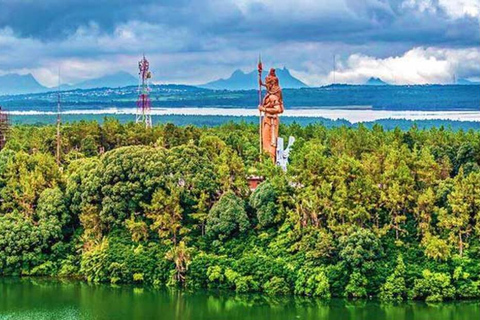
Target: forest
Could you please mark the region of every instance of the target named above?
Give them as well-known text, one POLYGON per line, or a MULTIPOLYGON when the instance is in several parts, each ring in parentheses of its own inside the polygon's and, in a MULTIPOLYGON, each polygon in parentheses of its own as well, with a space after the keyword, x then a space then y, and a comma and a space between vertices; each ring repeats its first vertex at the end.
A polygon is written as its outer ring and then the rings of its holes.
POLYGON ((430 302, 480 298, 480 132, 440 128, 420 129, 414 126, 408 130, 386 130, 381 125, 350 127, 326 127, 321 124, 299 125, 295 123, 281 126, 280 136, 296 136, 288 172, 284 173, 258 151, 258 126, 244 122, 224 124, 214 127, 178 126, 167 123, 148 129, 132 123, 123 124, 114 119, 105 119, 101 124, 94 121, 81 121, 64 124, 61 129, 61 151, 59 163, 56 158, 56 130, 54 126, 17 125, 12 127, 5 148, 0 151, 0 276, 42 276, 75 278, 94 283, 129 284, 154 287, 169 286, 187 289, 231 290, 240 293, 260 292, 269 295, 295 295, 329 299, 335 297, 351 299, 376 298, 386 302, 398 302, 412 299, 430 302), (246 178, 252 175, 265 177, 254 192, 249 189, 246 178))

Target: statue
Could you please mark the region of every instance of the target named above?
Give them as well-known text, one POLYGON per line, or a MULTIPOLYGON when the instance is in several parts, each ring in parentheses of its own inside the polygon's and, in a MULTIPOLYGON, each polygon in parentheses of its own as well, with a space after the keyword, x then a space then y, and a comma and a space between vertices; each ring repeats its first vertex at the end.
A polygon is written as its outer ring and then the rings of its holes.
POLYGON ((279 114, 284 113, 284 108, 281 88, 280 88, 278 79, 275 73, 275 69, 270 69, 269 75, 265 78, 265 83, 262 82, 261 75, 261 61, 259 64, 259 75, 260 97, 261 95, 261 86, 266 87, 267 93, 258 108, 262 115, 260 123, 261 145, 264 152, 267 152, 270 156, 274 163, 276 164, 278 131, 279 127, 279 114))

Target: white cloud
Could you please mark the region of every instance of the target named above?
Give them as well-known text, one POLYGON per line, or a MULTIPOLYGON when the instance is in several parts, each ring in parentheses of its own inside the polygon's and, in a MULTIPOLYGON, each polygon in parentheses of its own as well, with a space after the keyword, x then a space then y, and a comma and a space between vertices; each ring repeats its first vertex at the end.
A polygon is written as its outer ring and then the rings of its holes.
POLYGON ((391 57, 380 59, 373 57, 360 54, 353 54, 345 61, 340 61, 337 65, 337 73, 330 72, 327 77, 319 77, 318 82, 328 83, 333 82, 334 76, 337 83, 363 83, 371 77, 378 77, 387 82, 394 84, 429 84, 436 83, 445 84, 452 83, 454 76, 461 78, 470 78, 480 75, 480 49, 476 48, 460 49, 424 48, 419 48, 421 47, 410 50, 401 56, 391 57))
POLYGON ((439 3, 449 15, 455 18, 459 18, 467 16, 472 17, 480 17, 480 0, 439 0, 439 3))
POLYGON ((413 0, 405 0, 402 5, 405 8, 412 8, 422 12, 437 13, 438 9, 440 8, 447 14, 452 18, 456 19, 466 17, 480 17, 480 0, 413 0))
POLYGON ((334 13, 338 13, 338 11, 346 9, 345 0, 338 0, 334 1, 326 0, 298 0, 294 1, 284 0, 233 0, 232 2, 238 7, 243 14, 247 15, 260 6, 267 8, 269 13, 275 16, 303 17, 303 18, 323 16, 334 13))
POLYGON ((433 0, 406 0, 402 3, 402 7, 405 8, 415 9, 421 12, 437 13, 437 7, 433 0))

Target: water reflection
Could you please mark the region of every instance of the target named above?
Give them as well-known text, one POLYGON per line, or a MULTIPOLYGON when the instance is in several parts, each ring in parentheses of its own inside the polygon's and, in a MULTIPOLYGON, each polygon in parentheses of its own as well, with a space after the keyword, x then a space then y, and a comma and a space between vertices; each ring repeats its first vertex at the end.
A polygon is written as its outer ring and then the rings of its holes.
POLYGON ((337 299, 327 302, 297 297, 271 297, 260 295, 237 295, 227 292, 207 292, 203 291, 191 292, 165 288, 159 289, 124 286, 94 285, 75 281, 39 279, 19 279, 8 278, 0 280, 0 319, 173 319, 177 320, 200 319, 277 319, 281 320, 302 319, 347 319, 374 320, 378 319, 413 320, 447 320, 480 319, 480 306, 478 302, 464 302, 429 305, 418 302, 410 302, 399 305, 382 304, 377 301, 348 301, 337 299))

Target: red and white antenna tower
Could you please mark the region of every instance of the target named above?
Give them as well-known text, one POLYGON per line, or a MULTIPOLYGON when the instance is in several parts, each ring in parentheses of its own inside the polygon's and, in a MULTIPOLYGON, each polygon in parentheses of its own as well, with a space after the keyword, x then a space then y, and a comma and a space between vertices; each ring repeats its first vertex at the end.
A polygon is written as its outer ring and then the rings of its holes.
POLYGON ((143 59, 139 61, 139 84, 138 91, 139 95, 138 97, 137 104, 136 123, 143 123, 148 128, 152 127, 151 110, 151 103, 149 95, 150 89, 149 85, 149 81, 152 75, 149 69, 149 63, 144 54, 143 59))

